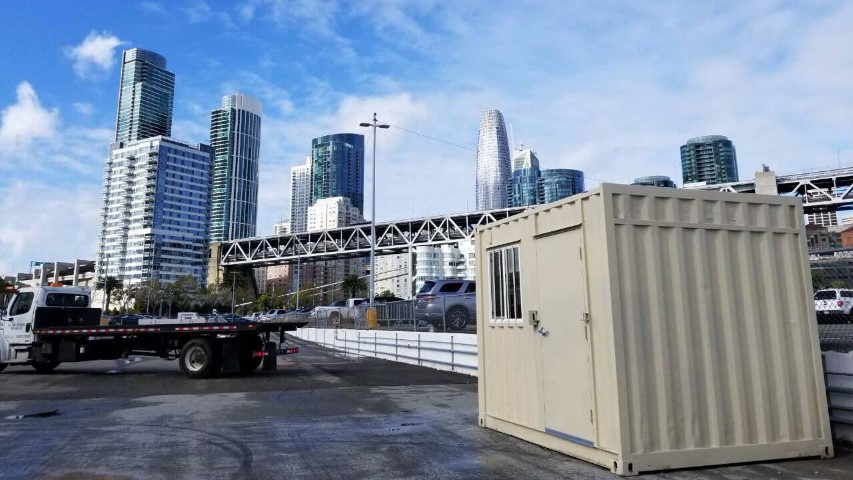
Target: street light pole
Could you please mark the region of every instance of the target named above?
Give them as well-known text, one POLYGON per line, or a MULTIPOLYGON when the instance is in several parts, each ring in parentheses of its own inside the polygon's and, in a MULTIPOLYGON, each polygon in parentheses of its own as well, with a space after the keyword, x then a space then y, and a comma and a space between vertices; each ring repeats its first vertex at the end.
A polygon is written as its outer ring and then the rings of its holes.
POLYGON ((376 147, 377 139, 376 128, 388 129, 390 125, 378 122, 375 112, 371 123, 363 122, 358 125, 362 127, 373 127, 373 142, 372 189, 371 212, 371 238, 370 261, 369 299, 369 306, 372 312, 374 307, 375 285, 375 257, 376 235, 375 227, 376 213, 376 147))

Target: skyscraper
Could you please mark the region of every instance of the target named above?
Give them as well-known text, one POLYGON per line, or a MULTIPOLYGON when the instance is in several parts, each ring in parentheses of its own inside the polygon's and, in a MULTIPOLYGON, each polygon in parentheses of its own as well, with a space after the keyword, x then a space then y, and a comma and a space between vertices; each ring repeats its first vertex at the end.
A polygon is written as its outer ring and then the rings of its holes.
POLYGON ((502 113, 498 110, 486 110, 481 116, 479 129, 476 168, 476 210, 485 210, 503 208, 508 207, 508 190, 511 178, 511 162, 506 129, 502 113))
POLYGON ((539 204, 539 189, 540 171, 538 167, 519 168, 513 171, 509 195, 508 207, 521 207, 539 204))
POLYGON ((123 52, 115 138, 116 142, 130 142, 150 137, 171 135, 173 101, 175 80, 175 75, 166 69, 166 58, 156 53, 138 48, 133 48, 123 52))
POLYGON ((667 176, 647 176, 641 177, 635 179, 632 185, 652 186, 672 188, 676 188, 675 183, 667 176))
POLYGON ((347 133, 322 136, 312 140, 312 172, 311 205, 321 199, 341 196, 349 198, 353 206, 363 213, 364 204, 364 135, 347 133))
POLYGON ((291 168, 291 232, 296 233, 301 233, 307 231, 307 219, 308 209, 311 205, 312 189, 312 156, 307 156, 305 165, 296 166, 291 168))
POLYGON ((114 276, 124 281, 126 285, 135 285, 147 280, 157 280, 169 283, 184 275, 192 275, 200 285, 205 281, 208 256, 209 198, 209 179, 212 148, 203 144, 194 145, 163 137, 155 137, 126 143, 121 148, 113 148, 106 162, 98 255, 98 276, 114 276))
POLYGON ((724 136, 718 135, 711 135, 689 139, 686 144, 680 147, 681 159, 684 184, 703 182, 708 185, 738 181, 738 171, 735 148, 732 142, 724 136))
POLYGON ((528 149, 519 149, 514 152, 512 163, 512 171, 514 172, 520 169, 527 168, 534 168, 539 169, 539 160, 535 153, 532 149, 526 148, 528 149))
POLYGON ((261 105, 256 99, 239 93, 223 96, 221 107, 211 112, 210 142, 214 152, 212 175, 210 240, 218 242, 255 236, 256 232, 258 185, 258 164, 261 130, 261 105))
POLYGON ((539 187, 539 203, 542 204, 550 203, 577 194, 582 193, 585 189, 583 172, 578 170, 568 169, 547 169, 540 172, 539 187))

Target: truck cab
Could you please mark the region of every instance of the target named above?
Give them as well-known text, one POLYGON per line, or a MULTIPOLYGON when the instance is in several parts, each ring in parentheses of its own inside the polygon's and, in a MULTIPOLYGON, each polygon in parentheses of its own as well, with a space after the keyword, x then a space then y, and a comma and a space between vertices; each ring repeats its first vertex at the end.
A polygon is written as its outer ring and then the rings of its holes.
POLYGON ((97 325, 100 317, 100 309, 90 309, 90 291, 82 287, 59 287, 41 286, 23 288, 14 293, 0 312, 0 370, 11 364, 31 364, 37 369, 53 369, 58 363, 43 358, 41 349, 34 350, 35 336, 33 331, 37 323, 41 326, 81 326, 93 324, 97 325))

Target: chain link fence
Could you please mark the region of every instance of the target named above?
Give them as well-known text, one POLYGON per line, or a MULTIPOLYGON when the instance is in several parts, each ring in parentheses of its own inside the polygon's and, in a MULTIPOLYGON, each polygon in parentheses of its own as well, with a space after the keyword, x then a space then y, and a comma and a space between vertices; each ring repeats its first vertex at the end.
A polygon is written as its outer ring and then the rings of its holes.
MULTIPOLYGON (((476 294, 470 294, 438 296, 427 298, 390 302, 380 302, 375 304, 376 314, 376 324, 373 328, 383 330, 433 332, 476 333, 476 294)), ((349 307, 315 307, 310 313, 294 315, 305 315, 310 327, 319 328, 340 328, 363 329, 370 328, 368 321, 368 306, 365 302, 357 306, 349 307)))
POLYGON ((833 351, 846 352, 853 351, 853 250, 843 249, 811 253, 810 260, 812 279, 815 292, 814 300, 821 346, 823 351, 833 351))

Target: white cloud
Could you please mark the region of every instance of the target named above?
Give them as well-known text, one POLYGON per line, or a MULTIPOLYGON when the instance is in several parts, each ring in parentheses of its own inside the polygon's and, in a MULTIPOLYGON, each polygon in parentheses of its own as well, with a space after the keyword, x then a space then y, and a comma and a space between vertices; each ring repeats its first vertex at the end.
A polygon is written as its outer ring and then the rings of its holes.
POLYGON ((164 15, 166 14, 166 10, 160 3, 154 2, 142 2, 139 6, 144 12, 149 14, 164 15))
POLYGON ((196 0, 184 9, 191 23, 202 23, 212 20, 216 21, 226 28, 232 28, 234 24, 230 16, 227 12, 214 10, 205 0, 196 0))
POLYGON ((91 116, 94 112, 94 107, 91 103, 83 102, 73 102, 72 106, 77 113, 85 117, 91 116))
POLYGON ((17 180, 8 185, 0 187, 0 229, 3 233, 0 237, 0 274, 8 275, 27 270, 30 261, 67 261, 75 259, 93 259, 96 253, 97 245, 98 218, 100 207, 100 187, 93 184, 64 185, 46 184, 41 182, 17 180))
POLYGON ((20 150, 26 150, 34 140, 47 140, 55 138, 59 115, 59 111, 55 109, 48 110, 41 106, 37 95, 32 85, 25 81, 19 84, 16 91, 17 102, 3 109, 0 119, 0 156, 12 156, 20 150))
POLYGON ((116 48, 127 43, 107 32, 99 33, 93 30, 79 45, 65 47, 64 52, 66 57, 72 61, 75 74, 84 79, 96 79, 101 78, 116 64, 116 48))

